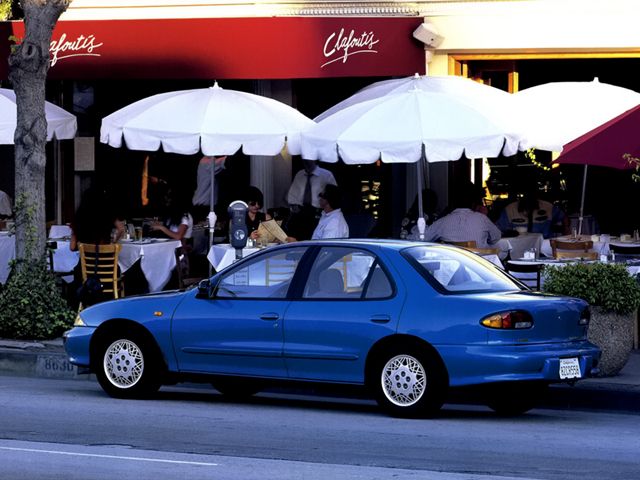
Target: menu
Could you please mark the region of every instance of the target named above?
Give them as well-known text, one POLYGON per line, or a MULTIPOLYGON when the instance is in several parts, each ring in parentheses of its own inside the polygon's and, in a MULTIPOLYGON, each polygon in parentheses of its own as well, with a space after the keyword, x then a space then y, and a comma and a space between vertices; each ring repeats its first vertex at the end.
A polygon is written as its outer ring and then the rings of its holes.
POLYGON ((281 228, 275 220, 269 220, 260 223, 258 230, 259 237, 261 241, 265 241, 269 243, 276 241, 276 240, 282 243, 286 243, 287 235, 281 228))

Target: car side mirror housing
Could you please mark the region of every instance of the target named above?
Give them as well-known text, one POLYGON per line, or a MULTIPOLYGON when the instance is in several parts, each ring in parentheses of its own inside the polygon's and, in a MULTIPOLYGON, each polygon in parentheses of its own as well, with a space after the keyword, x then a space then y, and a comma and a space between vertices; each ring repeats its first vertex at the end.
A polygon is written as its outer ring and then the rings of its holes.
POLYGON ((198 289, 197 298, 211 298, 213 292, 212 285, 210 279, 202 279, 198 284, 197 291, 198 289))

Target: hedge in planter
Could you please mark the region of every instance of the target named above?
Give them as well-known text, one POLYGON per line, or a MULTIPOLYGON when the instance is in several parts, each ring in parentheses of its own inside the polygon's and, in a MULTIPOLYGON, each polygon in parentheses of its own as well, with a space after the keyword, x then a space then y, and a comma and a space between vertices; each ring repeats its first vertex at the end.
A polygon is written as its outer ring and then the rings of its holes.
POLYGON ((588 339, 602 349, 602 357, 599 364, 600 375, 609 376, 618 374, 628 360, 633 344, 633 327, 640 302, 640 285, 636 279, 630 275, 624 265, 611 263, 576 263, 560 267, 545 267, 543 274, 544 278, 543 288, 544 292, 581 298, 587 301, 592 307, 592 315, 588 333, 588 339))
POLYGON ((55 277, 48 271, 45 260, 27 260, 18 268, 13 267, 7 283, 0 292, 0 337, 18 339, 45 339, 57 337, 66 329, 72 325, 76 313, 68 307, 66 302, 61 296, 55 283, 55 277))

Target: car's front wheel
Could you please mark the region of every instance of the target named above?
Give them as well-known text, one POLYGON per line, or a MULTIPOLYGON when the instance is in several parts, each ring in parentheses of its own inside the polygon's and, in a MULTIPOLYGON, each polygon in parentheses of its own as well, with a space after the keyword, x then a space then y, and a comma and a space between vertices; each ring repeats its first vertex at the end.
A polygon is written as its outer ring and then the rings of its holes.
POLYGON ((101 386, 110 396, 121 398, 143 398, 157 391, 160 387, 158 359, 150 342, 145 339, 141 335, 127 334, 111 335, 103 339, 98 350, 98 356, 95 367, 96 375, 101 386))
POLYGON ((438 411, 443 404, 446 386, 441 366, 429 353, 416 350, 393 349, 381 357, 376 368, 376 373, 372 381, 377 381, 376 390, 376 399, 380 406, 393 416, 404 417, 419 417, 432 415, 438 411))

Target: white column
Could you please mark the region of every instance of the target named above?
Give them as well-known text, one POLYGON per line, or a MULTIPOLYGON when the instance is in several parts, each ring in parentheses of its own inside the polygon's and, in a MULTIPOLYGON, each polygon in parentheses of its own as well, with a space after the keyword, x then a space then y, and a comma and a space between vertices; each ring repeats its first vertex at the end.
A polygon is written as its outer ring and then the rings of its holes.
MULTIPOLYGON (((266 156, 250 156, 250 181, 252 185, 260 189, 264 196, 264 211, 273 207, 286 206, 286 194, 290 185, 292 176, 291 167, 291 157, 285 152, 274 157, 266 156)), ((291 106, 292 100, 291 82, 287 80, 259 80, 254 82, 254 93, 272 98, 287 104, 291 106)))

